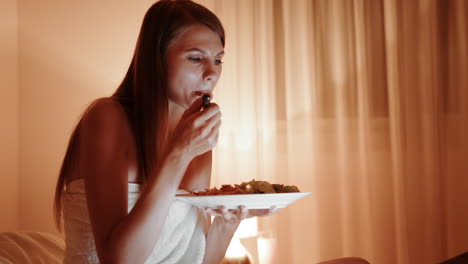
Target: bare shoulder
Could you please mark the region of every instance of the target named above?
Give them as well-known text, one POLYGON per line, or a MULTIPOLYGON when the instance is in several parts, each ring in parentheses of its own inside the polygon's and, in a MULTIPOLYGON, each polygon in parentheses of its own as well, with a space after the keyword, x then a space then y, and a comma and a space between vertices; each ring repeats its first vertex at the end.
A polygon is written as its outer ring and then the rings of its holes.
POLYGON ((111 98, 100 98, 95 101, 89 106, 82 119, 81 135, 88 137, 98 137, 99 140, 104 140, 108 141, 113 140, 121 141, 128 137, 129 126, 125 112, 122 106, 115 100, 111 98))
POLYGON ((83 117, 83 123, 91 128, 97 126, 101 124, 112 125, 118 125, 122 126, 126 124, 126 118, 125 113, 121 105, 115 100, 109 97, 96 99, 88 108, 86 112, 83 117))
POLYGON ((128 181, 128 171, 130 163, 134 161, 129 159, 129 154, 134 152, 133 138, 127 116, 125 111, 119 102, 111 98, 101 98, 93 102, 86 110, 79 124, 79 138, 77 162, 77 167, 70 179, 79 178, 84 178, 88 186, 94 186, 92 191, 101 192, 101 188, 105 188, 111 185, 116 188, 116 184, 126 185, 128 181))
POLYGON ((87 155, 98 156, 95 158, 100 159, 107 156, 114 159, 123 158, 132 142, 129 124, 123 107, 115 100, 111 98, 101 98, 93 102, 88 108, 81 120, 80 135, 81 140, 80 147, 83 154, 87 155))

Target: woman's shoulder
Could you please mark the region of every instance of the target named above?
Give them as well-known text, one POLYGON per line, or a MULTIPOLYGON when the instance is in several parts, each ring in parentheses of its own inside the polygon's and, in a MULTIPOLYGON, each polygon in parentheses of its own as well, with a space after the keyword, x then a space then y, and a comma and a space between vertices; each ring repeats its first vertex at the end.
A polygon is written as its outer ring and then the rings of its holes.
POLYGON ((119 118, 119 115, 124 114, 124 111, 122 105, 115 99, 111 97, 103 97, 95 100, 88 106, 85 112, 85 116, 91 114, 89 113, 98 114, 109 114, 114 115, 119 118))
POLYGON ((105 97, 103 98, 99 98, 92 102, 83 115, 81 122, 81 133, 85 135, 92 135, 96 137, 118 137, 120 141, 123 137, 128 136, 129 126, 126 114, 121 104, 111 97, 105 97))
POLYGON ((87 122, 106 121, 110 121, 123 123, 126 119, 125 111, 122 106, 118 101, 111 97, 102 97, 104 98, 99 98, 93 101, 87 108, 84 113, 82 118, 82 122, 87 122))

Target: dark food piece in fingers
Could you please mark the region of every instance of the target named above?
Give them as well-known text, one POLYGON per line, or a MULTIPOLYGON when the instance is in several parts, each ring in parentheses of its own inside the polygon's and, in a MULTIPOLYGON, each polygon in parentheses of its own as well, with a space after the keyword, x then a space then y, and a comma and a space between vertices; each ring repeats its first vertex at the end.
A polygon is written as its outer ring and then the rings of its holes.
POLYGON ((211 96, 209 94, 205 94, 202 96, 203 106, 205 108, 206 108, 210 106, 210 104, 211 96))

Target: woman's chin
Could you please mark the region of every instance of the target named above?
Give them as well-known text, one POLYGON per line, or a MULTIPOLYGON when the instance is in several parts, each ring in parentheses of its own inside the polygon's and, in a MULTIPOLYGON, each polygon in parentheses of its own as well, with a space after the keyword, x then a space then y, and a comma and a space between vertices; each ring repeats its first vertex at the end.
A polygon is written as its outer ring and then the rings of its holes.
POLYGON ((184 111, 190 107, 189 103, 185 102, 176 102, 172 100, 169 99, 169 108, 174 110, 183 111, 184 111))

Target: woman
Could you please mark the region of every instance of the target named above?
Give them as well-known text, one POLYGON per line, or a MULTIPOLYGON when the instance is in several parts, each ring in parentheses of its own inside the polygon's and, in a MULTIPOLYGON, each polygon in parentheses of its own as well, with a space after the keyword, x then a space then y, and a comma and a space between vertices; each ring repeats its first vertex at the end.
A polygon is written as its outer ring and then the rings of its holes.
MULTIPOLYGON (((224 30, 218 18, 206 8, 190 1, 161 1, 153 5, 145 16, 131 65, 122 83, 112 97, 96 100, 84 114, 72 135, 57 184, 55 201, 56 219, 60 222, 62 206, 67 247, 65 255, 65 263, 195 263, 219 263, 240 221, 250 215, 245 206, 237 210, 207 211, 216 216, 211 224, 206 212, 199 212, 194 207, 173 201, 178 189, 192 190, 209 188, 212 160, 211 150, 217 143, 221 117, 219 107, 214 103, 202 110, 200 94, 211 94, 221 73, 224 44, 224 30)), ((273 213, 273 209, 264 211, 250 211, 251 214, 266 215, 273 213)))
POLYGON ((59 229, 63 211, 66 242, 65 263, 220 263, 232 237, 240 222, 247 217, 272 215, 277 209, 263 210, 248 210, 243 205, 237 210, 209 210, 201 211, 192 206, 174 200, 175 195, 182 190, 209 189, 212 161, 211 151, 217 143, 221 117, 220 109, 214 102, 207 108, 202 107, 201 94, 211 95, 221 73, 225 39, 223 27, 217 17, 207 9, 191 1, 161 1, 156 3, 147 11, 141 29, 132 61, 124 80, 112 96, 96 100, 86 111, 72 134, 57 184, 54 208, 59 229), (216 216, 211 224, 210 214, 216 216))

